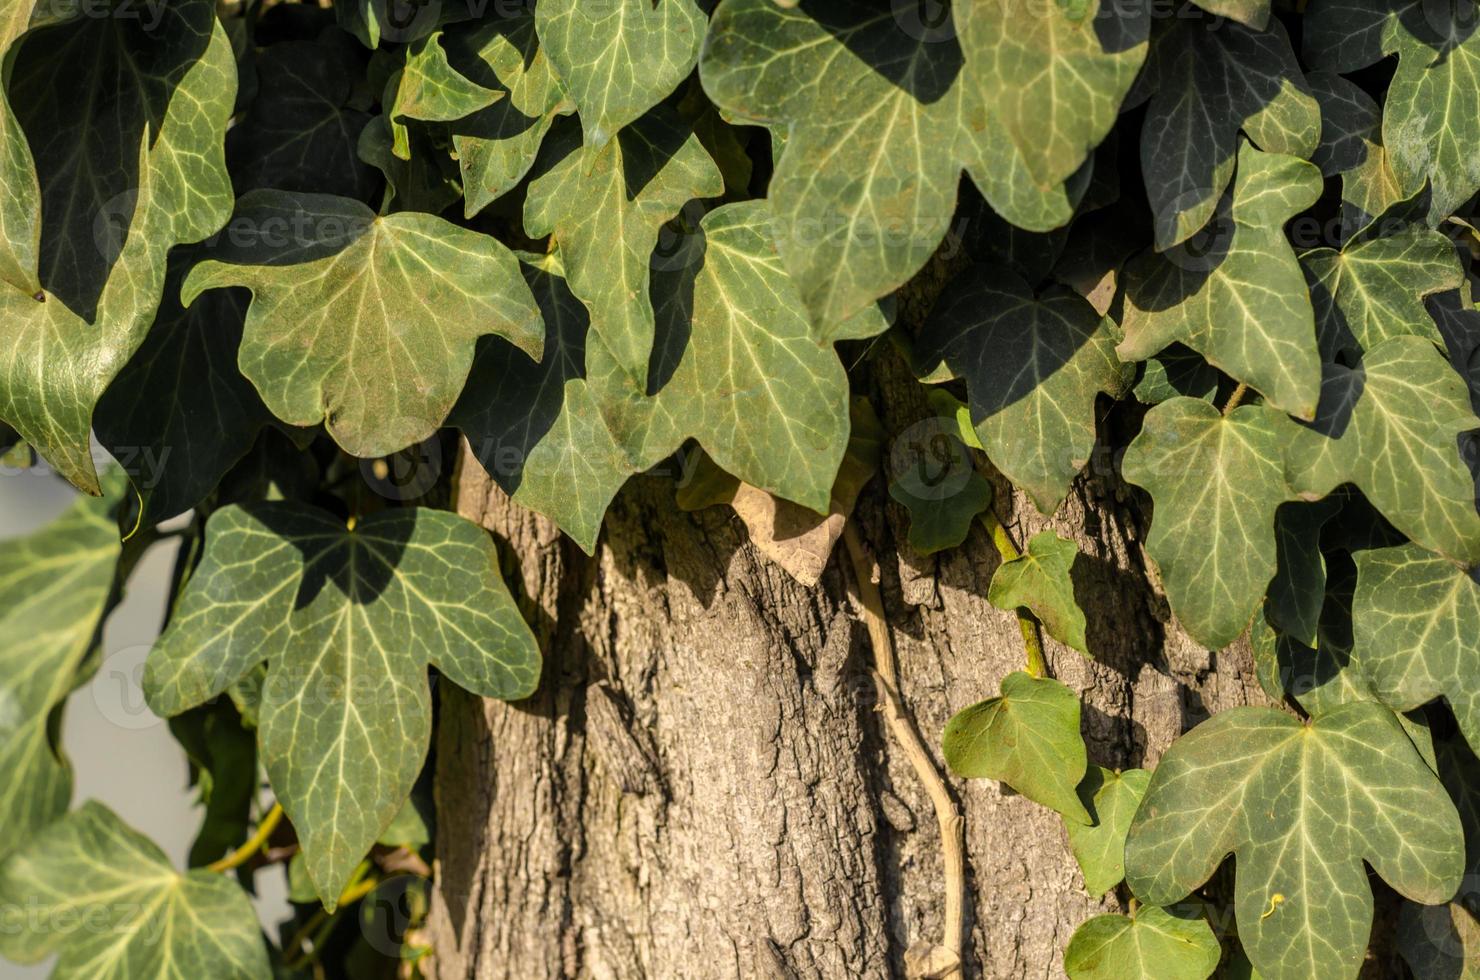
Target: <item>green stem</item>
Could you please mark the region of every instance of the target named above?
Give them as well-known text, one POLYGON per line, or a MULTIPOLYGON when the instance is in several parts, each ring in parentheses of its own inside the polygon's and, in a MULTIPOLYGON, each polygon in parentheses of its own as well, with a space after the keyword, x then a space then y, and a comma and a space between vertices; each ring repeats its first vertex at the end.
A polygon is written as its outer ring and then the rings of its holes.
POLYGON ((283 816, 282 805, 276 802, 259 824, 257 830, 249 840, 230 854, 207 866, 208 871, 224 873, 245 863, 263 847, 283 816))
POLYGON ((321 906, 308 921, 295 932, 284 949, 286 955, 283 964, 286 970, 297 969, 315 957, 334 922, 344 909, 368 895, 380 883, 378 878, 370 877, 346 887, 339 897, 335 913, 329 914, 321 906), (305 944, 313 937, 311 947, 305 952, 305 944))
MULTIPOLYGON (((1026 654, 1026 672, 1037 679, 1047 675, 1047 667, 1037 623, 1029 613, 1019 608, 1016 614, 1026 654)), ((994 546, 1004 563, 1021 558, 1021 553, 1011 538, 1009 533, 996 516, 990 505, 980 516, 989 532, 994 546)))

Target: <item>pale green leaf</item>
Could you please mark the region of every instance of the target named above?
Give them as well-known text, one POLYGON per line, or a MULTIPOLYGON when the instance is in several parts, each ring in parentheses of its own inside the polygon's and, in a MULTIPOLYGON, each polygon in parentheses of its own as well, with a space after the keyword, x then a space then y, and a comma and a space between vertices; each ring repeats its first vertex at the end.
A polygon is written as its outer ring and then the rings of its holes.
POLYGON ((430 735, 431 707, 425 668, 434 664, 451 682, 482 696, 512 699, 530 695, 539 679, 538 647, 500 577, 494 543, 481 528, 453 514, 424 508, 378 511, 352 529, 322 510, 289 502, 217 509, 207 523, 205 552, 146 667, 143 686, 151 709, 170 717, 217 696, 263 661, 269 662, 260 709, 259 745, 274 792, 297 829, 318 894, 331 909, 360 859, 395 817, 423 765, 430 735))
POLYGON ((1149 254, 1131 263, 1126 272, 1123 326, 1125 337, 1116 350, 1123 359, 1140 360, 1177 341, 1202 353, 1211 363, 1261 392, 1269 404, 1301 418, 1312 418, 1320 392, 1320 365, 1311 302, 1301 270, 1282 228, 1285 221, 1317 200, 1323 184, 1315 166, 1292 157, 1260 152, 1247 143, 1239 151, 1238 175, 1199 247, 1182 246, 1163 254, 1149 254))
POLYGON ((1222 948, 1205 918, 1182 918, 1158 907, 1142 907, 1129 916, 1114 914, 1097 916, 1078 926, 1065 952, 1064 969, 1070 980, 1204 980, 1212 974, 1221 957, 1222 948))
POLYGON ((367 457, 386 455, 428 438, 449 414, 471 367, 476 337, 492 333, 506 337, 532 356, 538 356, 544 338, 540 315, 513 255, 498 241, 427 214, 408 213, 380 216, 350 199, 257 190, 241 199, 232 223, 236 232, 186 278, 181 297, 188 306, 206 289, 239 286, 252 290, 239 364, 276 416, 294 426, 325 422, 330 434, 351 454, 367 457))
POLYGON ((1480 517, 1476 511, 1476 486, 1458 448, 1459 434, 1480 427, 1480 420, 1473 414, 1464 383, 1427 339, 1400 335, 1372 347, 1355 369, 1336 364, 1326 365, 1319 411, 1313 424, 1292 427, 1285 449, 1291 486, 1308 499, 1324 496, 1343 483, 1354 483, 1395 527, 1423 546, 1466 562, 1480 559, 1480 517))
POLYGON ((1158 565, 1169 602, 1188 633, 1210 648, 1221 648, 1236 639, 1250 621, 1276 571, 1275 515, 1280 504, 1294 497, 1285 480, 1283 452, 1290 424, 1278 413, 1262 406, 1243 405, 1225 417, 1207 402, 1181 396, 1158 405, 1146 415, 1142 430, 1124 453, 1124 478, 1148 490, 1156 507, 1146 548, 1158 565))
POLYGON ((1146 55, 1150 23, 1147 7, 1090 0, 1077 11, 1057 2, 1024 7, 1007 0, 958 3, 951 10, 965 57, 969 60, 988 107, 1016 147, 1034 183, 1045 188, 1061 183, 1073 174, 1108 133, 1146 55))
POLYGON ((604 513, 615 495, 636 468, 606 426, 584 371, 590 316, 568 286, 557 254, 545 256, 523 255, 522 271, 543 314, 546 332, 543 360, 532 370, 525 355, 502 338, 484 338, 463 393, 448 422, 462 430, 474 455, 497 483, 519 503, 550 518, 588 553, 593 553, 604 513))
POLYGON ((1044 530, 1035 535, 1028 543, 1026 550, 1016 559, 1002 563, 993 575, 988 592, 989 603, 1006 610, 1027 608, 1053 638, 1083 653, 1089 654, 1085 638, 1086 616, 1075 600, 1071 569, 1080 552, 1074 542, 1061 538, 1053 530, 1044 530))
POLYGON ((1447 700, 1471 746, 1480 748, 1480 692, 1474 680, 1480 675, 1480 575, 1418 546, 1411 544, 1357 553, 1358 580, 1353 606, 1356 653, 1379 698, 1399 710, 1411 709, 1442 695, 1447 700))
POLYGON ((947 230, 954 211, 961 167, 965 165, 993 207, 1016 224, 1042 231, 1067 223, 1089 179, 1088 163, 1064 186, 1038 187, 1029 175, 1028 167, 985 102, 998 83, 979 76, 953 34, 907 26, 891 3, 836 0, 786 7, 769 0, 724 0, 715 12, 700 67, 706 93, 730 118, 765 125, 785 143, 769 186, 777 248, 811 318, 821 326, 849 318, 910 278, 931 256, 947 230))
POLYGON ((1092 765, 1078 790, 1094 820, 1092 826, 1066 821, 1066 829, 1071 849, 1083 875, 1086 891, 1094 897, 1102 896, 1124 879, 1124 844, 1131 822, 1149 783, 1150 773, 1139 768, 1119 772, 1092 765))
POLYGON ((1070 821, 1090 825, 1092 819, 1075 791, 1087 768, 1087 753, 1080 731, 1080 702, 1077 695, 1058 681, 1017 671, 1004 678, 999 695, 960 711, 949 720, 943 734, 943 752, 952 772, 967 778, 988 778, 1000 780, 1022 795, 1052 809, 1070 821))
POLYGON ((115 814, 97 802, 90 802, 49 827, 0 866, 0 905, 25 917, 25 927, 0 930, 0 951, 20 962, 35 963, 51 955, 58 956, 51 980, 199 980, 206 977, 236 980, 269 980, 273 975, 257 917, 247 894, 230 877, 200 869, 183 875, 174 869, 157 845, 124 824, 115 814))
POLYGON ((1028 492, 1041 512, 1049 515, 1062 503, 1074 478, 1088 461, 1096 439, 1096 399, 1101 392, 1117 398, 1125 393, 1133 372, 1116 358, 1114 322, 1100 315, 1078 294, 1055 284, 1038 296, 1016 273, 1000 268, 976 267, 963 274, 939 302, 918 342, 920 366, 944 361, 954 374, 967 378, 971 416, 977 435, 991 460, 1008 479, 1028 492))
POLYGON ((82 17, 32 31, 8 59, 7 92, 17 120, 29 138, 36 168, 29 178, 8 170, 4 236, 22 238, 24 247, 0 263, 12 273, 24 263, 27 286, 0 285, 0 415, 74 484, 92 493, 99 490, 88 444, 95 402, 144 337, 163 289, 168 248, 208 237, 227 221, 232 195, 224 160, 224 135, 235 97, 235 70, 230 45, 209 0, 184 0, 162 7, 160 18, 82 17), (26 185, 39 178, 39 198, 33 198, 26 185), (20 210, 34 205, 41 208, 40 218, 20 210))
POLYGON ((1458 288, 1464 276, 1452 243, 1445 236, 1433 231, 1415 230, 1391 236, 1354 241, 1339 251, 1325 247, 1303 253, 1300 258, 1310 289, 1318 339, 1324 360, 1335 361, 1344 356, 1357 356, 1392 336, 1415 335, 1441 343, 1442 339, 1423 302, 1428 295, 1458 288))
POLYGON ((620 384, 638 394, 647 393, 655 327, 653 307, 649 295, 649 276, 656 263, 654 256, 661 228, 691 199, 717 197, 724 192, 723 178, 697 137, 670 111, 658 110, 643 117, 600 148, 581 145, 578 134, 570 130, 552 136, 542 157, 550 163, 531 181, 524 207, 524 225, 531 237, 552 236, 560 248, 569 287, 591 310, 591 346, 601 345, 605 359, 620 372, 620 384))
MULTIPOLYGON (((1160 251, 1186 241, 1212 220, 1235 168, 1241 132, 1266 153, 1309 157, 1319 145, 1321 122, 1320 108, 1304 79, 1284 30, 1277 19, 1259 31, 1232 21, 1211 21, 1208 17, 1180 16, 1160 22, 1145 71, 1154 90, 1142 129, 1141 159, 1145 184, 1155 218, 1155 242, 1160 251)), ((1319 192, 1319 182, 1308 203, 1312 203, 1319 192)))
POLYGON ((465 216, 471 217, 518 184, 534 165, 541 144, 557 116, 569 114, 575 110, 537 37, 533 12, 521 11, 517 16, 497 18, 445 36, 446 55, 453 68, 482 87, 504 95, 487 108, 448 126, 462 176, 465 216))
POLYGON ((0 855, 8 852, 65 811, 72 789, 71 769, 56 744, 52 718, 82 679, 80 671, 99 640, 99 631, 113 595, 115 571, 121 552, 119 528, 113 513, 125 486, 120 473, 104 479, 108 497, 78 499, 55 521, 27 537, 0 541, 0 637, 0 734, 0 855))
POLYGON ((451 65, 442 44, 442 32, 438 31, 414 42, 406 48, 404 67, 401 72, 393 101, 388 112, 394 123, 402 117, 426 121, 449 122, 461 119, 492 105, 504 97, 504 93, 483 86, 467 78, 451 65))
POLYGON ((547 0, 536 7, 535 15, 540 44, 562 80, 580 116, 587 143, 597 149, 675 90, 696 65, 706 30, 705 16, 692 0, 611 0, 597 4, 578 0, 547 0))
POLYGON ((1428 183, 1431 192, 1430 223, 1435 224, 1456 211, 1480 188, 1480 160, 1472 150, 1480 133, 1480 33, 1476 33, 1472 12, 1464 6, 1423 0, 1315 0, 1305 16, 1304 44, 1308 59, 1317 66, 1347 73, 1374 63, 1391 54, 1399 59, 1383 105, 1382 142, 1401 196, 1408 197, 1428 183))
POLYGON ((1235 911, 1240 939, 1254 966, 1267 980, 1308 980, 1312 977, 1355 977, 1363 959, 1372 920, 1372 894, 1364 861, 1401 894, 1422 902, 1444 902, 1458 887, 1464 864, 1462 828, 1453 804, 1390 710, 1368 701, 1343 704, 1307 723, 1271 708, 1239 707, 1220 712, 1174 743, 1161 759, 1129 832, 1125 854, 1128 885, 1141 900, 1158 906, 1177 902, 1208 880, 1230 852, 1235 857, 1235 911))

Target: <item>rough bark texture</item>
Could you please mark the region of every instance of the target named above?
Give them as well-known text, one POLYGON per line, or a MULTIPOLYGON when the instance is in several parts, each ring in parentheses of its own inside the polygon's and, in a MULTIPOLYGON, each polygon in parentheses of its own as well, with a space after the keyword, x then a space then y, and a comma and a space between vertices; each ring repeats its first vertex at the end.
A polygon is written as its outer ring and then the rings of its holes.
MULTIPOLYGON (((881 724, 868 665, 868 640, 848 598, 843 562, 836 555, 816 589, 805 589, 759 555, 727 507, 683 514, 674 504, 673 479, 635 479, 613 505, 597 555, 587 559, 546 521, 516 507, 471 464, 460 475, 460 510, 497 535, 548 657, 543 686, 534 699, 511 706, 444 690, 438 746, 438 869, 431 928, 440 980, 558 977, 902 977, 907 947, 941 937, 942 878, 938 833, 927 798, 881 724)), ((1262 700, 1245 647, 1212 654, 1186 639, 1170 620, 1138 540, 1138 522, 1104 463, 1091 469, 1052 522, 999 488, 1016 509, 1003 515, 1019 544, 1046 525, 1077 541, 1087 558, 1076 586, 1088 615, 1093 662, 1046 639, 1052 673, 1084 695, 1083 729, 1092 761, 1114 768, 1152 764, 1173 738, 1212 711, 1262 700)), ((998 556, 979 526, 962 548, 935 558, 913 556, 905 542, 906 516, 874 479, 853 518, 882 565, 884 595, 898 651, 903 695, 932 746, 952 712, 995 693, 1002 677, 1024 663, 1016 619, 984 599, 998 556)), ((1081 920, 1117 902, 1086 896, 1059 817, 996 783, 948 779, 965 813, 969 879, 966 976, 1061 977, 1062 949, 1081 920)), ((899 432, 924 413, 910 387, 884 370, 874 393, 889 432, 899 432)))

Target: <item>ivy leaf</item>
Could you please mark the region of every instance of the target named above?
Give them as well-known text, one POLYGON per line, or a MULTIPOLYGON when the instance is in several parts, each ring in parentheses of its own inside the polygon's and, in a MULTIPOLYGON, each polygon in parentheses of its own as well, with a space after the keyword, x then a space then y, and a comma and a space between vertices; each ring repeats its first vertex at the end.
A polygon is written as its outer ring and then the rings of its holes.
POLYGON ((664 297, 654 371, 659 395, 639 417, 644 418, 640 445, 617 434, 644 468, 678 448, 687 437, 696 439, 721 468, 752 485, 823 514, 829 511, 833 485, 850 438, 847 372, 830 342, 819 339, 803 313, 795 286, 782 267, 774 246, 774 225, 764 201, 747 201, 722 206, 703 216, 694 243, 682 252, 694 258, 681 268, 655 275, 653 295, 664 297))
POLYGON ((1207 921, 1203 917, 1184 918, 1159 907, 1140 907, 1131 916, 1110 914, 1092 917, 1077 928, 1065 952, 1064 967, 1070 980, 1204 980, 1212 974, 1221 958, 1222 948, 1207 921))
POLYGON ((13 158, 7 175, 21 191, 4 196, 4 233, 24 238, 25 246, 0 263, 12 273, 24 266, 26 285, 0 284, 0 373, 7 381, 0 393, 0 415, 81 490, 100 491, 88 449, 94 404, 146 334, 163 287, 167 249, 176 244, 201 240, 219 229, 229 214, 232 196, 224 159, 224 135, 235 96, 235 67, 229 43, 209 0, 185 0, 165 6, 151 31, 143 18, 83 17, 33 31, 8 59, 7 94, 34 153, 34 171, 22 177, 13 158), (107 112, 77 111, 87 105, 109 107, 107 112))
POLYGON ((396 135, 389 118, 382 115, 374 118, 361 130, 356 150, 361 160, 379 170, 384 176, 385 186, 381 207, 382 211, 398 210, 423 212, 429 215, 438 214, 456 201, 461 194, 456 163, 444 152, 432 145, 429 135, 418 128, 404 127, 405 138, 410 149, 409 160, 396 155, 396 135))
POLYGON ((1176 741, 1162 757, 1130 829, 1125 855, 1128 884, 1137 897, 1154 906, 1175 903, 1208 880, 1231 851, 1236 858, 1235 909, 1240 939, 1254 966, 1268 980, 1357 975, 1371 927, 1372 897, 1364 861, 1401 894, 1425 903, 1446 901, 1459 885, 1464 859, 1461 822, 1445 791, 1388 708, 1366 701, 1343 704, 1307 723, 1271 708, 1240 707, 1222 711, 1176 741))
POLYGON ((1092 765, 1078 791, 1095 821, 1091 826, 1066 821, 1066 828, 1071 849, 1082 872, 1087 892, 1096 898, 1103 895, 1124 879, 1124 843, 1133 817, 1149 784, 1150 773, 1141 769, 1131 769, 1120 773, 1092 765))
POLYGON ((1430 221, 1434 225, 1460 208, 1480 187, 1480 171, 1471 148, 1480 136, 1480 100, 1480 34, 1475 33, 1472 15, 1462 8, 1414 0, 1319 0, 1305 15, 1304 47, 1308 58, 1315 65, 1343 72, 1359 69, 1396 53, 1399 62, 1388 89, 1383 109, 1383 141, 1392 170, 1405 197, 1428 184, 1431 190, 1430 221))
POLYGON ((784 146, 769 186, 769 199, 776 222, 776 246, 812 320, 822 326, 848 319, 910 278, 935 251, 952 218, 963 163, 994 208, 1015 223, 1040 231, 1066 224, 1089 180, 1089 163, 1063 186, 1040 187, 1030 178, 1025 162, 985 104, 983 95, 997 83, 976 77, 956 38, 929 30, 907 30, 889 2, 858 4, 835 0, 784 7, 769 0, 724 0, 715 11, 699 71, 706 93, 732 119, 766 125, 784 146))
POLYGON ((336 31, 316 41, 286 41, 263 48, 256 57, 257 92, 246 113, 227 133, 227 154, 237 195, 265 187, 285 191, 330 193, 368 202, 379 183, 375 173, 356 153, 360 134, 370 119, 370 91, 358 80, 365 70, 363 55, 354 42, 336 31))
POLYGON ((1353 607, 1356 654, 1379 699, 1399 710, 1409 710, 1442 695, 1448 701, 1471 747, 1480 747, 1480 691, 1473 682, 1480 667, 1480 573, 1457 565, 1412 543, 1357 553, 1358 578, 1353 607))
POLYGON ((1400 335, 1372 347, 1356 368, 1327 364, 1320 406, 1314 423, 1294 428, 1285 445, 1291 486, 1308 500, 1324 496, 1343 483, 1353 483, 1404 534, 1426 547, 1463 561, 1480 560, 1480 517, 1476 511, 1474 481, 1459 452, 1458 435, 1480 427, 1480 421, 1472 412, 1464 384, 1427 339, 1400 335))
POLYGON ((1049 4, 1023 11, 1005 0, 959 4, 951 9, 965 57, 970 60, 987 104, 1016 147, 1032 180, 1042 188, 1060 184, 1073 174, 1108 133, 1146 55, 1150 24, 1146 7, 1122 7, 1091 0, 1075 11, 1061 4, 1049 4))
POLYGON ((931 433, 932 438, 917 445, 905 446, 896 438, 891 456, 890 496, 909 511, 908 542, 919 556, 959 547, 966 539, 977 516, 990 506, 993 496, 991 484, 974 468, 963 443, 952 435, 931 433))
POLYGON ((488 107, 448 126, 463 179, 465 216, 471 217, 518 184, 534 165, 541 144, 557 116, 569 114, 575 110, 537 37, 533 12, 523 10, 515 17, 499 17, 445 37, 446 57, 453 68, 477 85, 503 95, 488 107))
POLYGON ((498 485, 518 503, 550 518, 589 554, 593 553, 603 517, 611 501, 636 468, 605 425, 596 396, 585 377, 586 349, 590 319, 586 308, 568 287, 558 253, 544 256, 521 254, 521 269, 542 312, 546 333, 543 358, 538 368, 530 371, 525 355, 501 337, 482 338, 472 372, 449 422, 463 431, 474 455, 498 485))
POLYGON ((1095 401, 1101 392, 1120 398, 1129 386, 1132 371, 1116 358, 1113 320, 1099 315, 1087 301, 1064 286, 1051 286, 1038 297, 1017 274, 1002 268, 976 268, 961 276, 941 299, 918 343, 921 366, 944 361, 954 374, 966 377, 972 420, 989 457, 1008 479, 1028 492, 1041 512, 1051 515, 1067 495, 1069 485, 1088 461, 1095 442, 1095 401))
POLYGON ((1281 504, 1276 513, 1276 548, 1278 571, 1270 584, 1265 604, 1265 615, 1272 627, 1308 646, 1316 645, 1320 618, 1326 591, 1327 567, 1320 545, 1321 529, 1340 511, 1339 498, 1327 498, 1317 503, 1292 502, 1281 504))
POLYGON ((1310 158, 1327 177, 1343 174, 1360 167, 1368 157, 1379 137, 1381 114, 1376 102, 1356 84, 1333 72, 1316 72, 1307 74, 1306 80, 1320 107, 1321 119, 1321 141, 1310 158))
POLYGON ((552 235, 560 248, 570 288, 592 311, 591 331, 609 362, 621 371, 621 384, 637 393, 646 393, 654 339, 654 313, 649 294, 649 277, 660 230, 690 199, 716 197, 724 192, 723 178, 697 137, 669 111, 660 109, 643 117, 600 148, 583 147, 571 130, 552 137, 546 153, 553 163, 531 181, 524 207, 524 228, 533 237, 552 235))
POLYGON ((154 843, 136 832, 100 803, 91 802, 48 827, 0 867, 0 904, 11 909, 28 909, 28 927, 0 932, 0 948, 8 958, 32 964, 52 955, 59 956, 52 980, 109 980, 139 977, 229 977, 244 980, 269 980, 273 975, 256 915, 246 893, 228 877, 201 869, 180 875, 154 843))
POLYGON ((379 216, 359 202, 327 196, 257 191, 242 197, 233 220, 234 236, 187 276, 181 297, 188 306, 205 290, 239 285, 252 290, 239 363, 274 414, 290 424, 309 426, 324 421, 335 440, 354 456, 384 456, 429 437, 448 415, 470 370, 476 337, 495 332, 538 357, 543 338, 539 312, 510 252, 497 241, 427 214, 407 213, 379 216))
MULTIPOLYGON (((402 117, 435 122, 451 122, 471 115, 494 104, 504 97, 504 93, 480 85, 466 77, 453 68, 442 45, 442 32, 438 31, 412 43, 406 50, 404 65, 395 88, 395 95, 388 113, 394 126, 402 117)), ((397 142, 398 157, 409 158, 404 146, 397 142)))
POLYGON ((1133 390, 1136 399, 1145 404, 1154 405, 1181 395, 1212 402, 1219 390, 1219 372, 1208 364, 1198 353, 1180 344, 1174 344, 1145 360, 1142 375, 1133 390))
POLYGON ((268 663, 259 721, 260 748, 272 787, 298 832, 318 894, 330 910, 362 857, 395 816, 423 765, 430 733, 431 709, 425 674, 430 663, 462 688, 487 697, 514 699, 532 694, 541 668, 537 646, 500 577, 493 542, 483 530, 454 514, 426 509, 397 509, 374 513, 352 529, 322 510, 289 502, 219 508, 208 520, 204 557, 187 584, 168 628, 147 661, 143 686, 150 707, 170 717, 219 695, 265 659, 268 663))
POLYGON ((26 537, 0 542, 0 635, 7 639, 0 647, 0 802, 0 824, 5 834, 2 855, 66 811, 72 788, 71 768, 59 751, 54 717, 82 677, 83 664, 96 648, 101 625, 113 599, 115 572, 121 552, 117 521, 113 516, 125 482, 116 472, 103 480, 108 497, 78 499, 55 521, 26 537))
POLYGON ((1317 168, 1293 157, 1264 153, 1246 143, 1240 150, 1238 172, 1231 192, 1223 199, 1204 240, 1161 255, 1148 254, 1130 264, 1126 272, 1123 326, 1125 337, 1116 350, 1123 359, 1139 361, 1178 340, 1203 354, 1211 363, 1263 393, 1268 404, 1301 418, 1312 418, 1320 390, 1320 363, 1311 304, 1303 275, 1282 229, 1286 220, 1316 202, 1323 186, 1317 168))
POLYGON ((1456 901, 1441 905, 1427 906, 1405 901, 1400 913, 1396 936, 1396 947, 1415 977, 1447 977, 1456 980, 1473 980, 1480 975, 1480 922, 1464 904, 1456 901))
POLYGON ((1225 417, 1205 401, 1179 396, 1148 411, 1142 430, 1124 453, 1124 478, 1150 492, 1156 508, 1146 548, 1160 569, 1169 602, 1185 628, 1198 642, 1216 650, 1233 641, 1248 625, 1276 571, 1275 515, 1279 505, 1293 496, 1285 480, 1283 448, 1289 436, 1287 419, 1271 409, 1244 404, 1225 417))
MULTIPOLYGON (((1188 240, 1213 218, 1235 168, 1236 154, 1242 166, 1244 151, 1239 146, 1240 131, 1266 153, 1309 158, 1319 145, 1321 110, 1303 77, 1284 29, 1277 20, 1258 30, 1232 21, 1209 22, 1198 16, 1170 19, 1155 36, 1146 69, 1148 84, 1154 87, 1141 135, 1141 159, 1146 189, 1155 217, 1155 247, 1162 252, 1188 240)), ((1293 210, 1310 206, 1321 191, 1318 180, 1308 202, 1293 210)))
POLYGON ((1459 288, 1464 275, 1450 240, 1438 232, 1417 230, 1386 237, 1357 240, 1338 251, 1326 247, 1306 252, 1299 257, 1309 286, 1315 317, 1318 340, 1324 360, 1335 361, 1342 355, 1357 355, 1396 335, 1422 336, 1442 345, 1442 339, 1423 302, 1428 295, 1459 288))
POLYGON ((1035 535, 1028 543, 1027 549, 1018 558, 1002 563, 993 575, 989 588, 988 601, 1004 610, 1029 609, 1051 636, 1068 646, 1088 655, 1085 637, 1086 617, 1076 601, 1070 571, 1079 554, 1079 548, 1071 541, 1061 538, 1051 530, 1044 530, 1035 535))
POLYGON ((678 87, 696 65, 707 26, 704 15, 692 0, 622 0, 601 4, 582 3, 577 0, 548 0, 536 7, 535 16, 540 43, 563 82, 581 118, 587 144, 599 149, 625 126, 637 120, 678 87))
POLYGON ((102 397, 94 426, 98 439, 128 471, 143 502, 142 524, 152 525, 197 506, 213 491, 226 473, 250 450, 261 429, 273 420, 258 394, 236 367, 249 296, 244 290, 219 290, 206 295, 187 310, 178 303, 178 288, 198 250, 189 250, 173 258, 163 300, 146 340, 102 397))
POLYGON ((369 48, 376 49, 383 43, 411 43, 425 37, 444 24, 471 16, 475 9, 473 4, 445 4, 431 0, 340 0, 333 5, 339 26, 369 48))
POLYGON ((1063 815, 1069 821, 1090 825, 1092 819, 1074 790, 1087 769, 1087 753, 1080 732, 1080 704, 1078 696, 1060 682, 1015 671, 1003 679, 1000 696, 988 699, 958 712, 948 721, 943 734, 943 752, 952 772, 967 778, 991 778, 1007 783, 1013 790, 1063 815))

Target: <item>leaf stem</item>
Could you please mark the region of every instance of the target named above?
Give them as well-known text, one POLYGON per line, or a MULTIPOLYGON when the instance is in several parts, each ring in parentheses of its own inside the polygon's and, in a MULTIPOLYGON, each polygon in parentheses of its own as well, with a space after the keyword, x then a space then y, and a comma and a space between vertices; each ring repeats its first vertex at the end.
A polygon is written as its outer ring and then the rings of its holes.
POLYGON ((1240 382, 1230 395, 1222 410, 1222 414, 1226 417, 1236 408, 1240 405, 1250 389, 1247 383, 1240 382))
MULTIPOLYGON (((1047 665, 1036 620, 1022 609, 1017 609, 1016 615, 1026 654, 1026 672, 1037 679, 1047 675, 1047 665)), ((1010 534, 997 517, 993 508, 990 504, 980 516, 1003 563, 1014 561, 1021 557, 1021 552, 1011 538, 1010 534)))
POLYGON ((222 873, 240 866, 245 863, 263 847, 283 817, 283 810, 280 803, 275 803, 263 818, 251 838, 230 854, 208 865, 206 870, 222 873))
POLYGON ((874 658, 874 676, 883 704, 883 712, 890 731, 903 751, 931 800, 939 827, 943 852, 945 899, 943 948, 955 957, 955 966, 939 976, 944 980, 959 978, 964 931, 964 902, 966 885, 964 847, 964 822, 911 717, 900 693, 894 650, 881 596, 874 578, 876 565, 866 551, 853 524, 844 525, 843 537, 850 558, 857 597, 867 629, 874 658))

